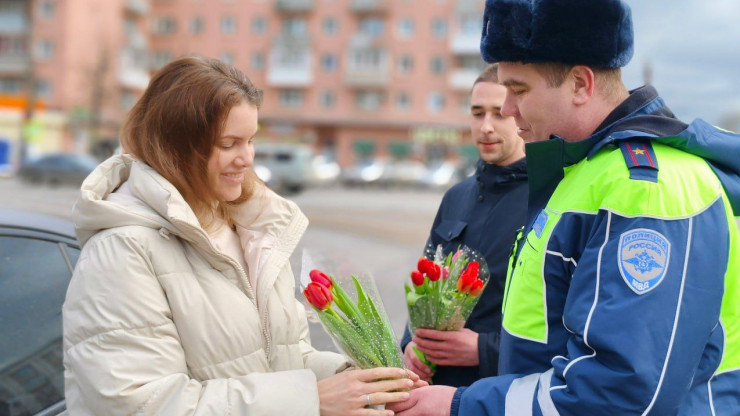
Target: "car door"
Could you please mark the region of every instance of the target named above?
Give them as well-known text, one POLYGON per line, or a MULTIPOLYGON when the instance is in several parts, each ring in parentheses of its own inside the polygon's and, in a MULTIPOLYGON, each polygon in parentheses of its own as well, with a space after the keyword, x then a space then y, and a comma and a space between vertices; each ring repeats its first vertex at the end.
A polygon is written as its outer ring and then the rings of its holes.
POLYGON ((0 416, 55 415, 65 410, 62 350, 62 306, 74 266, 79 256, 79 249, 72 237, 21 228, 0 228, 0 335, 0 416))

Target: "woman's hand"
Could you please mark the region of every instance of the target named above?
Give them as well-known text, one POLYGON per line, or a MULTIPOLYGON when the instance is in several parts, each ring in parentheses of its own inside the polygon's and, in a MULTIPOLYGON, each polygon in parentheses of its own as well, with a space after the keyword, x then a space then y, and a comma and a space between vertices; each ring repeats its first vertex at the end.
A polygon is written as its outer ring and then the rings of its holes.
POLYGON ((423 383, 415 373, 403 369, 382 367, 373 369, 346 371, 327 378, 318 382, 318 387, 321 416, 350 416, 393 415, 394 411, 386 410, 376 410, 367 408, 365 406, 404 401, 410 397, 406 390, 416 387, 419 383, 423 383))

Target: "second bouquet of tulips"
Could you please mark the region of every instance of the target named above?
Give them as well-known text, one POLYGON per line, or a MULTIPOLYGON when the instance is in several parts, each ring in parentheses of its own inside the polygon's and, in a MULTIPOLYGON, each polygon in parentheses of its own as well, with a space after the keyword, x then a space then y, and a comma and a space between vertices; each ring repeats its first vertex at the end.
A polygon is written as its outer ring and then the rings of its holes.
MULTIPOLYGON (((447 256, 443 254, 442 246, 438 246, 435 251, 428 250, 428 256, 419 258, 416 269, 410 273, 412 285, 405 284, 406 298, 409 315, 409 326, 412 334, 419 328, 432 329, 442 331, 453 331, 461 329, 477 303, 490 275, 484 257, 477 252, 465 246, 447 256)), ((418 357, 434 371, 435 366, 418 350, 414 349, 418 357)))
POLYGON ((364 287, 357 276, 351 276, 352 285, 356 294, 356 301, 348 293, 333 277, 318 270, 312 270, 309 274, 311 282, 304 289, 303 294, 318 315, 319 319, 339 349, 353 361, 357 367, 364 369, 379 367, 404 367, 401 353, 392 329, 375 290, 372 297, 368 293, 368 288, 375 289, 372 280, 366 281, 364 287))

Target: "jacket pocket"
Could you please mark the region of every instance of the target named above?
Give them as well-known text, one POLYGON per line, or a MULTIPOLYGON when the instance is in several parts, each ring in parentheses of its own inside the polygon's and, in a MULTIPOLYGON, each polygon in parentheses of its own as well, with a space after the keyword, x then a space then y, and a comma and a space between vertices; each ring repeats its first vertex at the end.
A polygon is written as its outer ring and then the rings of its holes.
POLYGON ((442 239, 447 242, 454 240, 460 237, 463 232, 467 227, 467 223, 462 221, 454 220, 444 220, 434 229, 434 233, 442 239))

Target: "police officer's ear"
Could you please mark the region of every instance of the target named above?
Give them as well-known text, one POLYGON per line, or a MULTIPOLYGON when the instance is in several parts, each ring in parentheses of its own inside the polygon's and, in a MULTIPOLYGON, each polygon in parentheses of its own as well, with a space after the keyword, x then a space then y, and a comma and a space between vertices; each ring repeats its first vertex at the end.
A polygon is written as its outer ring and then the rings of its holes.
POLYGON ((572 67, 570 72, 566 80, 568 83, 568 87, 571 91, 573 95, 573 104, 577 106, 585 104, 593 97, 595 89, 595 76, 592 69, 583 65, 577 65, 572 67))

